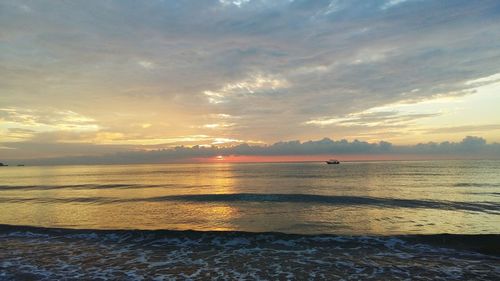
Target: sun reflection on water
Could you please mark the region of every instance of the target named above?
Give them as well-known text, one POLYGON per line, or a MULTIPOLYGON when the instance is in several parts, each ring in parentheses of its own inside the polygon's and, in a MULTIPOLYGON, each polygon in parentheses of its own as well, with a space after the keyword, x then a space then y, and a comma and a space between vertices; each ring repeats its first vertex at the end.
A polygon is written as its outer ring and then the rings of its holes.
POLYGON ((374 234, 441 233, 495 233, 500 231, 495 211, 476 211, 435 207, 432 202, 460 202, 464 203, 487 202, 492 206, 500 203, 498 197, 489 195, 499 187, 496 162, 486 163, 482 169, 476 164, 458 162, 398 163, 345 163, 336 167, 318 164, 234 164, 221 162, 216 164, 45 167, 14 167, 0 171, 0 224, 19 224, 52 227, 96 228, 107 229, 181 229, 214 230, 277 231, 303 233, 374 234), (329 203, 301 197, 308 194, 331 198, 346 198, 347 202, 329 203), (428 203, 420 206, 391 205, 393 199, 428 203), (356 202, 370 202, 374 198, 383 203, 348 203, 353 197, 356 202), (461 184, 477 182, 478 187, 461 184), (216 197, 224 194, 232 195, 232 197, 216 197))

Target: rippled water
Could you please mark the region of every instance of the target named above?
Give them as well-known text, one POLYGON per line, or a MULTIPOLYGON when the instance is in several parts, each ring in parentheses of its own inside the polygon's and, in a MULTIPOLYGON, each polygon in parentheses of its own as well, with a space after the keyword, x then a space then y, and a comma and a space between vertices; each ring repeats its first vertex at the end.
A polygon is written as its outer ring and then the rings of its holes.
POLYGON ((0 280, 56 280, 70 278, 89 280, 119 280, 252 279, 281 280, 299 279, 322 280, 377 280, 400 279, 425 280, 497 280, 500 275, 500 224, 500 161, 430 161, 426 162, 386 162, 327 164, 317 163, 242 164, 211 164, 30 167, 0 167, 0 280), (446 232, 454 235, 438 235, 446 232))
POLYGON ((328 165, 320 163, 200 164, 22 167, 0 167, 0 224, 97 229, 233 230, 258 232, 271 231, 290 233, 315 234, 319 233, 369 235, 454 233, 470 234, 500 233, 500 161, 424 161, 400 162, 343 163, 339 165, 328 165))

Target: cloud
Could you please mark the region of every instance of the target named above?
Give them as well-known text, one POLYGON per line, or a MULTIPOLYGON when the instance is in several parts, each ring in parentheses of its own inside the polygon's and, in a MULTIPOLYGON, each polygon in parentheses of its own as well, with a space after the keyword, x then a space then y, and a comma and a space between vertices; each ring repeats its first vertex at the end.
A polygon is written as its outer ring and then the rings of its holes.
POLYGON ((394 111, 375 111, 373 112, 365 112, 350 114, 345 117, 335 118, 325 118, 308 121, 304 124, 311 125, 325 126, 334 124, 342 126, 355 126, 378 127, 386 125, 397 126, 405 125, 409 122, 412 122, 418 119, 432 117, 439 115, 438 113, 432 113, 424 114, 420 113, 408 114, 404 114, 394 111))
POLYGON ((226 128, 231 127, 235 125, 235 123, 210 123, 212 124, 207 124, 203 125, 203 128, 215 129, 220 128, 226 128))
POLYGON ((76 133, 81 132, 93 132, 97 131, 101 128, 94 119, 69 110, 60 111, 21 109, 23 108, 0 108, 0 120, 3 122, 0 125, 0 136, 5 140, 28 140, 40 133, 62 131, 71 131, 76 133))
POLYGON ((321 155, 332 155, 345 156, 360 155, 368 159, 383 155, 401 159, 414 159, 417 155, 424 159, 449 158, 475 158, 500 159, 500 143, 489 144, 481 137, 468 136, 459 142, 447 142, 436 143, 432 142, 406 146, 396 145, 383 141, 372 143, 361 141, 333 140, 326 138, 316 141, 282 141, 270 145, 239 143, 240 141, 232 139, 215 139, 213 146, 202 146, 196 145, 191 147, 181 146, 165 149, 138 150, 132 151, 130 147, 122 146, 93 146, 82 144, 65 144, 60 146, 49 144, 5 143, 4 146, 11 149, 2 151, 11 155, 15 155, 15 150, 31 149, 33 147, 43 151, 52 150, 72 152, 77 156, 55 157, 42 157, 38 159, 14 159, 9 161, 22 162, 32 164, 86 164, 139 163, 161 163, 195 161, 192 159, 209 158, 220 156, 300 156, 321 155), (76 151, 91 150, 101 155, 78 155, 76 151), (116 153, 101 154, 104 151, 113 151, 109 149, 115 149, 116 153))
MULTIPOLYGON (((381 129, 396 122, 409 126, 414 121, 429 119, 440 112, 389 113, 379 118, 369 114, 371 109, 404 101, 414 102, 442 97, 469 95, 481 84, 495 82, 500 71, 500 50, 496 38, 500 38, 500 2, 495 0, 464 1, 460 0, 420 1, 385 0, 321 1, 282 0, 208 1, 69 1, 65 2, 8 0, 0 2, 0 102, 3 108, 15 108, 18 122, 13 128, 36 130, 36 124, 49 125, 41 121, 31 122, 26 115, 34 114, 17 109, 40 111, 49 118, 79 118, 71 115, 55 117, 54 112, 73 112, 90 120, 57 121, 69 130, 98 130, 102 133, 118 133, 131 140, 166 139, 192 135, 210 135, 216 138, 255 140, 271 143, 284 139, 310 139, 322 136, 349 137, 364 136, 368 125, 382 123, 381 129), (211 120, 209 116, 218 114, 239 117, 234 121, 222 122, 211 120), (215 129, 203 125, 224 123, 236 125, 215 129), (139 131, 130 124, 152 124, 139 131), (308 124, 331 122, 331 126, 304 126, 308 124)), ((82 137, 81 141, 88 140, 88 134, 74 134, 82 137)), ((491 118, 481 123, 495 123, 491 118)), ((2 136, 9 133, 4 127, 2 136)))
POLYGON ((385 10, 404 3, 408 1, 409 0, 388 0, 390 1, 386 1, 381 7, 381 9, 385 10))
POLYGON ((468 136, 458 143, 449 142, 433 143, 433 142, 422 144, 418 144, 414 146, 410 147, 402 148, 401 151, 409 153, 440 154, 450 154, 459 155, 465 153, 473 154, 480 153, 492 153, 491 157, 492 156, 499 156, 500 150, 500 144, 494 143, 496 144, 488 145, 486 144, 486 140, 480 137, 468 136))
POLYGON ((283 88, 288 87, 288 82, 285 80, 262 75, 261 73, 256 75, 252 75, 246 79, 232 83, 227 83, 221 88, 215 91, 207 90, 203 92, 207 97, 209 102, 215 104, 227 102, 232 100, 246 98, 248 95, 263 94, 283 88))
POLYGON ((95 120, 77 113, 69 110, 61 111, 45 111, 15 108, 0 108, 0 117, 3 121, 12 123, 28 125, 40 126, 44 125, 49 126, 69 127, 81 125, 84 127, 88 125, 95 129, 94 124, 95 120))
POLYGON ((424 129, 426 133, 443 134, 453 133, 474 132, 491 131, 496 130, 500 130, 500 124, 488 124, 484 125, 474 125, 460 126, 444 127, 428 129, 424 129))
POLYGON ((155 68, 155 64, 153 62, 145 60, 141 60, 137 62, 140 66, 146 69, 149 69, 150 70, 155 68))

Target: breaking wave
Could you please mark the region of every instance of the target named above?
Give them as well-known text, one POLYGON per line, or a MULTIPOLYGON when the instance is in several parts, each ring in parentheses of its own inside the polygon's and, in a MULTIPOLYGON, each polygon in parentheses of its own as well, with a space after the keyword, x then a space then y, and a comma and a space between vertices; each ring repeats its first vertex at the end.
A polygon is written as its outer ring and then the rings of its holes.
POLYGON ((71 278, 80 279, 145 279, 150 280, 177 279, 331 279, 398 279, 427 280, 432 279, 475 280, 494 280, 500 273, 500 235, 448 235, 374 236, 303 235, 276 233, 218 232, 151 230, 82 230, 0 225, 0 280, 50 280, 71 278))

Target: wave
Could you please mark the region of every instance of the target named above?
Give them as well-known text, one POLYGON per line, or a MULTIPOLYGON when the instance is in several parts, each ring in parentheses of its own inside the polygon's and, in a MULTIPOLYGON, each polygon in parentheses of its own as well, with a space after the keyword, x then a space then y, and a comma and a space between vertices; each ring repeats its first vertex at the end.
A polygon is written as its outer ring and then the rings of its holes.
MULTIPOLYGON (((0 190, 42 190, 65 189, 131 189, 150 188, 185 187, 210 187, 210 185, 194 185, 172 184, 167 183, 157 184, 123 184, 119 183, 107 184, 78 184, 56 185, 0 185, 0 190)), ((450 185, 454 187, 500 187, 500 183, 485 183, 463 182, 450 185)), ((282 175, 282 177, 287 178, 337 178, 333 175, 282 175)), ((238 176, 230 176, 229 178, 238 178, 238 176)), ((240 176, 246 178, 249 176, 240 176)))
POLYGON ((442 201, 419 200, 409 199, 381 198, 374 197, 348 196, 315 195, 311 194, 265 194, 243 193, 235 194, 210 194, 188 195, 179 195, 148 198, 142 200, 157 202, 162 201, 181 201, 204 202, 267 202, 290 203, 314 203, 334 205, 358 205, 375 206, 393 208, 426 208, 433 209, 462 210, 484 212, 490 211, 493 212, 500 212, 500 204, 493 202, 464 202, 442 201))
POLYGON ((482 212, 496 214, 500 214, 500 203, 494 202, 464 202, 437 200, 428 200, 406 199, 386 198, 355 196, 340 196, 324 195, 302 194, 272 194, 250 193, 236 193, 232 194, 203 194, 175 195, 141 198, 89 197, 55 198, 46 197, 24 198, 17 197, 13 198, 4 197, 0 198, 0 203, 22 203, 26 202, 37 203, 86 203, 103 204, 120 203, 143 202, 162 202, 175 201, 188 202, 211 203, 243 203, 247 202, 264 203, 268 202, 279 203, 292 203, 315 204, 346 206, 368 206, 390 208, 420 208, 446 210, 458 210, 476 212, 482 212))
MULTIPOLYGON (((183 244, 182 241, 190 240, 197 241, 215 239, 231 239, 235 238, 255 240, 257 242, 271 243, 278 240, 307 242, 316 245, 322 245, 330 243, 338 244, 353 242, 371 244, 382 242, 389 248, 397 242, 393 239, 402 240, 398 243, 408 242, 413 243, 425 243, 440 246, 475 251, 500 257, 500 234, 420 234, 384 236, 366 235, 307 234, 300 234, 277 232, 218 231, 180 230, 167 230, 161 229, 157 230, 125 229, 87 229, 65 228, 0 224, 0 237, 64 238, 101 239, 106 241, 138 243, 159 242, 163 241, 183 244), (175 240, 165 240, 167 238, 175 240)), ((227 245, 237 245, 234 241, 227 245)), ((218 241, 214 244, 222 245, 218 241)))
POLYGON ((497 197, 500 196, 500 192, 467 192, 466 194, 483 195, 493 196, 497 197))
POLYGON ((457 183, 452 186, 456 187, 500 187, 500 183, 469 183, 463 182, 461 183, 457 183))
POLYGON ((369 280, 406 279, 411 276, 413 280, 443 279, 464 280, 494 280, 500 272, 499 264, 500 260, 499 235, 453 235, 449 234, 394 236, 365 236, 305 235, 263 232, 259 233, 228 231, 123 230, 94 230, 47 228, 24 226, 0 225, 0 280, 55 280, 72 278, 83 279, 140 280, 189 279, 268 279, 325 279, 329 280, 347 278, 369 280))
POLYGON ((205 187, 207 186, 193 185, 169 184, 72 184, 68 185, 0 185, 0 191, 3 190, 46 190, 69 189, 78 189, 76 190, 85 189, 131 189, 154 188, 179 187, 205 187))

